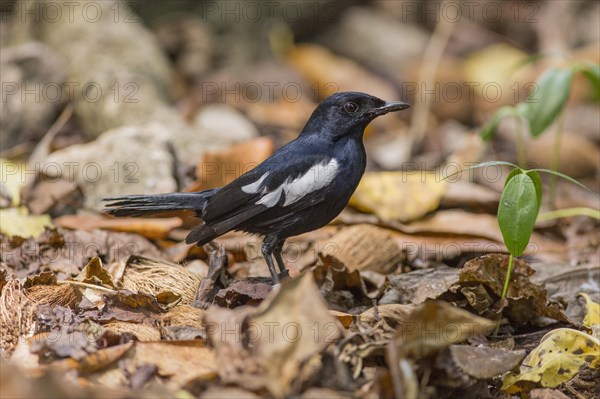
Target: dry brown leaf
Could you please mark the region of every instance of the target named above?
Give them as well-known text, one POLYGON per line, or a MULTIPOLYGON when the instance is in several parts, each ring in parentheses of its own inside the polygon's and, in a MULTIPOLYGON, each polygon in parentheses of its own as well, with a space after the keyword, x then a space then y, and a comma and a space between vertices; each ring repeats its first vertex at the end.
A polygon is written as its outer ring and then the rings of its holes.
POLYGON ((382 304, 384 305, 379 305, 375 308, 370 308, 359 315, 358 319, 360 323, 374 327, 380 320, 384 320, 391 328, 396 328, 407 319, 411 312, 415 309, 415 305, 391 304, 382 304))
POLYGON ((132 361, 128 367, 134 369, 139 366, 146 364, 155 364, 158 368, 158 375, 169 378, 168 386, 178 389, 190 381, 200 379, 211 380, 216 376, 217 372, 215 354, 214 350, 206 347, 199 341, 184 342, 170 341, 164 341, 160 342, 139 342, 135 343, 135 351, 130 352, 128 358, 132 361))
POLYGON ((253 344, 251 351, 258 359, 264 368, 264 382, 268 390, 276 397, 286 396, 290 391, 290 385, 297 375, 298 367, 311 356, 318 353, 339 336, 341 327, 338 321, 330 315, 327 305, 323 300, 311 274, 307 273, 290 281, 282 287, 280 292, 264 302, 258 309, 256 314, 247 319, 247 324, 253 333, 250 339, 253 344))
POLYGON ((450 348, 451 355, 453 360, 460 369, 472 377, 479 379, 489 379, 500 375, 517 367, 526 354, 525 350, 512 351, 481 346, 477 347, 466 345, 452 345, 450 348))
MULTIPOLYGON (((491 317, 502 308, 500 299, 508 265, 508 256, 500 254, 490 254, 468 261, 461 270, 459 282, 452 287, 452 292, 461 292, 472 307, 482 314, 491 317), (483 288, 478 288, 481 284, 483 288)), ((502 314, 509 318, 514 325, 521 325, 534 322, 538 318, 542 316, 562 321, 569 321, 557 304, 548 302, 546 289, 531 282, 530 277, 535 271, 525 262, 519 259, 515 259, 510 282, 506 297, 506 309, 502 310, 502 314)))
POLYGON ((51 369, 63 372, 70 370, 76 370, 81 373, 92 373, 104 369, 123 357, 133 346, 133 342, 129 342, 123 344, 101 349, 96 352, 85 355, 84 357, 78 360, 71 358, 56 361, 50 364, 51 369))
POLYGON ((349 328, 352 323, 354 320, 355 316, 351 314, 343 312, 332 310, 330 310, 329 313, 340 321, 340 322, 344 327, 345 328, 349 328))
POLYGON ((414 357, 419 358, 454 344, 464 342, 470 337, 487 334, 493 330, 495 326, 494 322, 481 317, 442 301, 429 301, 417 307, 400 326, 396 333, 395 341, 390 344, 396 346, 396 350, 400 357, 414 357))
POLYGON ((214 299, 214 303, 218 305, 231 308, 243 305, 258 305, 268 296, 272 289, 271 281, 267 279, 266 281, 260 281, 244 280, 235 282, 226 288, 219 290, 214 299))
POLYGON ((388 83, 373 75, 351 60, 335 55, 325 48, 314 44, 303 44, 294 47, 288 54, 287 60, 301 73, 306 77, 309 82, 315 82, 323 89, 320 93, 321 99, 337 91, 358 91, 367 92, 383 99, 392 99, 396 97, 396 93, 388 83))
MULTIPOLYGON (((493 215, 472 213, 459 210, 445 210, 438 211, 433 215, 429 217, 403 225, 396 225, 397 229, 404 233, 408 233, 412 234, 419 233, 457 235, 471 237, 480 237, 493 240, 498 243, 503 243, 502 235, 498 226, 497 218, 493 215)), ((565 258, 565 244, 556 240, 552 240, 534 232, 531 237, 530 244, 526 249, 524 255, 530 255, 535 254, 536 257, 543 258, 550 258, 555 257, 559 259, 565 258)), ((499 251, 503 249, 495 247, 494 251, 499 251)))
POLYGON ((105 288, 114 289, 118 289, 114 282, 111 274, 103 267, 102 262, 100 258, 96 256, 90 260, 88 264, 84 267, 80 273, 74 280, 87 284, 93 285, 97 285, 105 288))
POLYGON ((381 301, 383 303, 388 303, 386 297, 390 298, 395 301, 402 303, 420 304, 429 299, 436 299, 449 290, 458 280, 458 270, 445 266, 441 266, 436 268, 431 268, 416 270, 406 273, 395 275, 389 277, 389 285, 392 290, 389 290, 381 301))
POLYGON ((164 238, 173 229, 181 226, 182 221, 179 217, 165 218, 109 218, 93 215, 64 215, 53 220, 56 226, 74 230, 85 230, 90 231, 96 229, 102 229, 128 233, 135 233, 150 238, 164 238))
POLYGON ((371 225, 365 224, 361 224, 344 228, 321 244, 322 249, 321 254, 326 260, 326 262, 338 263, 345 266, 351 272, 356 270, 361 271, 366 271, 370 270, 385 274, 389 273, 395 270, 402 260, 402 253, 393 236, 388 230, 371 225))

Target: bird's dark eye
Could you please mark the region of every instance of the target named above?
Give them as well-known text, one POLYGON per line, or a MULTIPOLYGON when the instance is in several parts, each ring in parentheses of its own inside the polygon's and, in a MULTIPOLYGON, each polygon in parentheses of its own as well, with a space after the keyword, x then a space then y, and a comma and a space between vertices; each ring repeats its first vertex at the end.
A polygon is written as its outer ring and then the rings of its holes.
POLYGON ((349 113, 353 113, 357 111, 359 107, 358 106, 356 103, 352 102, 346 102, 348 103, 344 104, 344 110, 349 113))

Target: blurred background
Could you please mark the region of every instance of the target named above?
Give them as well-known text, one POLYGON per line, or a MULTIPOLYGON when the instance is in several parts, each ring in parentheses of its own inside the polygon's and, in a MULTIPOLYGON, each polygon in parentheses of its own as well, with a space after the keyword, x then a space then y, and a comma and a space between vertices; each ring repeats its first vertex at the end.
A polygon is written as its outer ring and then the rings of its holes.
MULTIPOLYGON (((4 214, 16 226, 31 223, 31 215, 43 215, 42 223, 74 227, 56 217, 102 210, 102 197, 126 194, 201 190, 224 185, 269 156, 274 150, 297 136, 316 104, 335 91, 364 91, 387 100, 406 100, 413 106, 407 111, 375 120, 365 133, 369 172, 351 203, 354 208, 397 223, 416 221, 437 209, 457 208, 477 213, 495 212, 507 169, 472 171, 455 179, 456 184, 446 185, 442 177, 483 161, 508 161, 526 166, 557 169, 598 190, 599 151, 598 81, 600 5, 592 1, 297 1, 83 1, 74 3, 43 0, 1 2, 1 107, 2 207, 19 209, 4 214), (536 126, 521 110, 533 103, 540 120, 536 126), (564 70, 573 79, 554 79, 564 70)), ((568 184, 553 183, 545 209, 581 207, 597 208, 597 197, 568 184)))
MULTIPOLYGON (((515 124, 505 120, 490 145, 478 139, 478 130, 499 107, 525 101, 542 72, 552 66, 585 61, 598 63, 599 4, 591 1, 480 1, 472 3, 456 1, 169 1, 83 1, 70 4, 58 1, 2 1, 1 35, 2 57, 1 145, 3 158, 27 159, 45 135, 51 130, 37 159, 47 162, 99 162, 103 176, 93 183, 78 171, 71 171, 88 196, 86 205, 97 209, 99 195, 209 188, 227 181, 219 170, 198 166, 204 156, 222 159, 220 150, 231 148, 232 143, 248 143, 230 155, 240 166, 258 162, 276 148, 296 136, 318 102, 334 91, 364 91, 388 100, 401 99, 413 104, 409 111, 376 120, 365 135, 371 170, 433 169, 451 160, 473 163, 485 158, 516 161, 515 124), (528 58, 546 54, 536 62, 522 62, 528 58), (136 146, 127 144, 141 138, 145 141, 136 146), (123 177, 136 175, 138 183, 123 177), (157 162, 138 162, 149 157, 157 162)), ((598 167, 598 109, 584 76, 576 76, 564 119, 565 136, 561 169, 576 178, 595 177, 598 167)), ((549 133, 526 144, 527 161, 548 168, 553 139, 549 133)), ((68 174, 62 164, 60 169, 39 166, 46 175, 68 174)))

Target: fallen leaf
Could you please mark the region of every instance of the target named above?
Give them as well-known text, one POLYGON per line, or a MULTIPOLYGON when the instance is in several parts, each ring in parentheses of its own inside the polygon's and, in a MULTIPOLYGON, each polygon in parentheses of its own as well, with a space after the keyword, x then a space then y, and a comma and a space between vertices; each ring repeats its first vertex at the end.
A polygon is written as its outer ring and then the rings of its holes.
POLYGON ((32 237, 36 237, 43 233, 46 227, 52 227, 52 223, 48 215, 30 215, 26 207, 19 207, 17 208, 10 208, 0 209, 0 218, 2 221, 0 228, 0 232, 9 236, 32 237))
POLYGON ((330 310, 329 313, 340 321, 340 322, 344 327, 345 328, 349 328, 352 323, 353 322, 355 317, 351 314, 333 310, 330 310))
POLYGON ((257 313, 247 318, 247 325, 252 327, 253 334, 250 339, 253 343, 252 354, 258 358, 265 369, 264 382, 268 390, 276 397, 286 396, 290 391, 292 381, 296 378, 299 366, 312 355, 318 353, 339 336, 341 327, 336 319, 330 315, 326 304, 323 300, 311 274, 307 273, 290 281, 282 287, 280 292, 268 299, 258 308, 257 313), (268 327, 274 325, 274 329, 268 327))
POLYGON ((429 299, 436 299, 441 295, 449 290, 451 286, 458 281, 458 270, 445 266, 441 266, 436 268, 430 268, 412 271, 396 275, 389 276, 389 284, 390 288, 379 302, 384 303, 390 303, 386 301, 397 301, 401 303, 421 304, 429 299))
POLYGON ((526 354, 525 350, 512 351, 481 346, 476 347, 467 345, 451 345, 450 350, 453 361, 462 371, 475 378, 483 380, 493 378, 513 369, 519 364, 526 354))
POLYGON ((315 82, 322 91, 318 93, 321 100, 336 91, 345 91, 349 90, 367 92, 383 99, 391 99, 396 97, 396 93, 388 83, 372 74, 353 61, 334 54, 322 46, 311 44, 302 44, 294 47, 287 55, 288 62, 308 79, 310 83, 315 82))
POLYGON ((544 336, 541 342, 525 359, 521 365, 518 373, 509 373, 504 377, 502 389, 512 394, 527 390, 537 386, 552 388, 570 380, 585 367, 600 368, 600 341, 594 337, 577 330, 566 328, 560 328, 551 331, 544 336))
POLYGON ((402 254, 401 250, 388 230, 371 225, 365 224, 360 224, 343 228, 320 245, 322 247, 321 256, 325 257, 325 262, 335 262, 345 266, 351 272, 356 270, 361 271, 373 271, 385 274, 390 273, 396 269, 402 260, 402 254))
POLYGON ((420 172, 416 173, 406 172, 367 172, 363 176, 355 192, 351 198, 349 204, 360 210, 373 213, 383 220, 391 220, 403 222, 415 220, 438 208, 440 202, 446 191, 447 183, 435 172, 420 172))
POLYGON ((179 217, 165 218, 107 218, 99 216, 89 215, 65 215, 54 219, 54 225, 74 230, 85 230, 90 231, 96 229, 102 229, 120 232, 131 233, 135 233, 150 238, 164 238, 173 229, 181 226, 182 221, 179 217))
POLYGON ((586 307, 586 314, 584 319, 583 324, 589 327, 592 327, 600 325, 600 304, 593 302, 589 295, 583 293, 578 294, 585 299, 586 307))
POLYGON ((46 213, 53 215, 75 212, 83 206, 83 195, 76 182, 72 180, 64 179, 48 178, 40 172, 33 183, 24 187, 22 192, 23 200, 27 205, 32 214, 38 215, 46 213))
POLYGON ((231 308, 243 305, 257 305, 268 296, 272 289, 271 283, 269 280, 263 281, 242 280, 236 282, 224 289, 219 290, 214 299, 215 304, 225 307, 231 308))
POLYGON ((395 329, 403 323, 407 319, 411 312, 415 309, 415 305, 391 304, 383 304, 376 307, 368 309, 358 316, 359 323, 371 326, 372 327, 376 325, 379 321, 384 320, 390 327, 395 329))
POLYGON ((26 165, 0 158, 0 168, 2 172, 2 186, 4 190, 2 194, 7 201, 5 207, 17 206, 21 203, 20 192, 25 183, 22 178, 28 175, 22 172, 26 169, 26 165))
POLYGON ((93 257, 80 273, 74 280, 87 284, 96 285, 107 288, 114 289, 118 289, 114 282, 111 274, 103 267, 101 259, 98 257, 93 257))
POLYGON ((493 330, 495 326, 494 322, 481 317, 442 301, 428 301, 414 309, 406 319, 400 325, 393 340, 390 345, 396 345, 396 350, 400 357, 414 357, 419 358, 452 345, 466 341, 470 337, 487 334, 493 330))
MULTIPOLYGON (((508 256, 501 254, 489 254, 468 261, 460 271, 459 281, 451 288, 452 292, 462 292, 466 299, 473 308, 478 310, 480 314, 491 317, 505 306, 500 303, 503 286, 508 265, 508 256), (483 285, 483 289, 478 289, 477 285, 483 285)), ((558 304, 548 301, 546 289, 531 282, 530 277, 535 271, 524 261, 520 259, 515 259, 510 282, 506 296, 506 308, 501 312, 515 325, 521 325, 534 322, 541 316, 561 321, 568 321, 558 304)))

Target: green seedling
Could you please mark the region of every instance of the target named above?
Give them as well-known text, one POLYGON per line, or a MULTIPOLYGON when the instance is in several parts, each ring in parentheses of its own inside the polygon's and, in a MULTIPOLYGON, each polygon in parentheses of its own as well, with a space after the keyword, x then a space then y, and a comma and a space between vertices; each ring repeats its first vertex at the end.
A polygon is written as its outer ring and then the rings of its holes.
MULTIPOLYGON (((527 170, 508 162, 492 161, 472 166, 466 170, 495 166, 508 166, 512 168, 506 179, 501 196, 497 213, 498 224, 506 247, 509 253, 509 262, 501 296, 501 302, 504 302, 509 288, 510 280, 515 257, 521 256, 527 248, 539 214, 542 198, 542 183, 540 173, 547 173, 564 179, 585 189, 591 191, 578 181, 557 171, 545 169, 533 169, 527 170)), ((567 210, 569 215, 581 214, 594 217, 598 216, 598 211, 583 207, 578 214, 572 210, 567 210)), ((444 178, 447 179, 463 171, 460 171, 444 178)), ((499 319, 496 334, 500 325, 499 319)), ((557 215, 560 217, 565 215, 557 215)))
MULTIPOLYGON (((600 65, 589 63, 576 63, 567 68, 553 68, 546 71, 536 83, 535 89, 525 101, 514 106, 508 106, 502 107, 495 112, 486 124, 482 127, 481 134, 484 140, 490 140, 493 136, 500 121, 505 117, 510 116, 514 118, 516 126, 516 135, 517 155, 519 166, 523 168, 526 162, 523 135, 523 123, 527 124, 530 134, 534 137, 538 137, 556 122, 558 123, 552 156, 552 170, 558 170, 559 164, 559 153, 563 132, 564 108, 570 93, 574 76, 578 72, 583 74, 587 79, 592 89, 593 96, 596 101, 600 100, 600 65)), ((551 181, 551 202, 555 203, 556 187, 556 176, 552 176, 551 181)), ((530 57, 521 64, 521 66, 537 60, 542 57, 530 57)))

